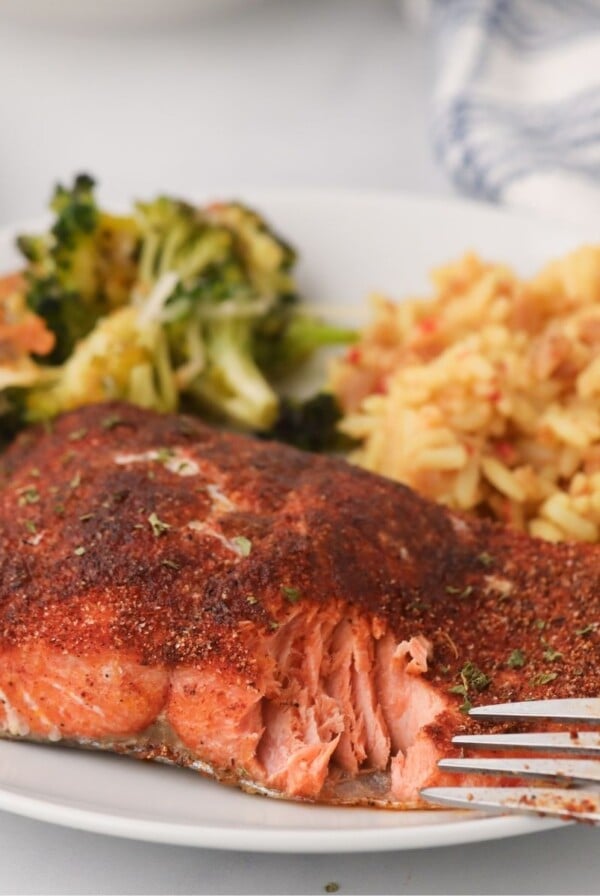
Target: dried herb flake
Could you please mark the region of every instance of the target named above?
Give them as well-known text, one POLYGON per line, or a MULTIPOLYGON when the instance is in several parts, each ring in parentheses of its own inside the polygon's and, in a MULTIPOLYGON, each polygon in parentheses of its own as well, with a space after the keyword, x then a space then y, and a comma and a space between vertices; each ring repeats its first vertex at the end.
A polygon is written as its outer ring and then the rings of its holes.
POLYGON ((540 673, 532 678, 532 685, 544 685, 549 683, 555 680, 558 676, 558 672, 547 672, 543 673, 540 673))
POLYGON ((298 588, 286 586, 281 586, 281 590, 286 599, 292 604, 296 604, 300 600, 301 596, 301 593, 298 588))
POLYGON ((525 663, 525 653, 520 649, 518 648, 512 651, 507 661, 507 666, 513 669, 522 668, 525 663))
POLYGON ((231 539, 232 543, 236 546, 239 554, 243 557, 247 557, 250 555, 252 548, 252 543, 249 539, 244 536, 236 536, 231 539))
POLYGON ((164 559, 161 561, 161 565, 168 568, 175 570, 179 570, 180 569, 180 565, 174 561, 173 561, 169 559, 164 559))
POLYGON ((456 694, 463 697, 463 702, 459 708, 462 713, 468 714, 468 713, 472 707, 472 704, 468 696, 467 689, 464 684, 460 684, 448 688, 448 692, 452 694, 456 694))
POLYGON ((485 567, 489 567, 493 565, 495 561, 493 556, 487 552, 483 552, 478 555, 478 559, 481 564, 485 567))
POLYGON ((468 585, 465 587, 460 586, 460 587, 449 585, 444 587, 446 592, 451 595, 455 595, 462 599, 467 597, 471 595, 473 591, 473 585, 468 585))
POLYGON ((28 486, 22 490, 21 495, 19 499, 19 504, 21 506, 34 504, 39 502, 40 498, 38 490, 33 486, 28 486))
POLYGON ((491 681, 490 677, 469 660, 462 668, 459 672, 461 683, 453 686, 448 689, 449 693, 456 694, 463 697, 464 701, 460 708, 461 712, 468 713, 472 706, 469 695, 472 691, 479 692, 483 690, 489 685, 491 681))
POLYGON ((156 512, 152 512, 148 517, 148 521, 152 529, 154 536, 158 537, 162 535, 168 531, 172 527, 168 524, 158 518, 156 512))
POLYGON ((101 422, 101 428, 105 430, 111 430, 122 422, 122 418, 117 415, 111 415, 104 418, 101 422))
POLYGON ((470 661, 463 666, 460 673, 461 677, 466 684, 468 688, 479 692, 483 690, 489 685, 491 681, 490 677, 481 670, 473 663, 470 661))
POLYGON ((162 447, 157 450, 155 455, 155 459, 161 463, 165 464, 174 458, 174 453, 173 449, 166 447, 162 447))

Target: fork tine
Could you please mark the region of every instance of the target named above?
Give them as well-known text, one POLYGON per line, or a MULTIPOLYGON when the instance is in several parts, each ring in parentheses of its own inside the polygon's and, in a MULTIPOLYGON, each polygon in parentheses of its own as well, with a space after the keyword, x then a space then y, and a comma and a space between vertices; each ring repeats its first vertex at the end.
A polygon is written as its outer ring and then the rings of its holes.
POLYGON ((600 724, 600 698, 590 698, 588 699, 564 699, 529 701, 475 707, 470 710, 469 715, 476 719, 490 719, 494 718, 503 719, 521 718, 526 719, 552 719, 556 721, 569 722, 600 724))
POLYGON ((438 766, 443 770, 460 773, 471 772, 485 774, 515 776, 525 778, 548 779, 560 779, 565 785, 569 782, 588 784, 600 784, 600 763, 593 760, 518 759, 472 758, 464 759, 444 759, 439 761, 438 766))
POLYGON ((453 744, 464 747, 493 750, 500 749, 514 749, 548 751, 583 755, 600 756, 600 733, 592 732, 553 732, 551 733, 533 733, 466 735, 457 736, 453 738, 453 744))
POLYGON ((507 812, 511 813, 543 815, 600 824, 600 793, 596 791, 547 788, 534 789, 523 787, 468 788, 464 787, 432 787, 421 790, 421 796, 425 799, 438 804, 462 808, 479 809, 497 814, 507 812))

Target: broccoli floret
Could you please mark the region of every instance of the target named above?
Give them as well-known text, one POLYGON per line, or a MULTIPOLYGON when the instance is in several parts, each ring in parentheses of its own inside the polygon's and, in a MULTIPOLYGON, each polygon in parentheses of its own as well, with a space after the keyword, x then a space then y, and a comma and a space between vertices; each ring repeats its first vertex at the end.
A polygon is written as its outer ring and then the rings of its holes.
POLYGON ((171 411, 177 408, 177 393, 164 332, 158 323, 144 321, 138 309, 130 306, 115 311, 101 320, 87 337, 79 341, 74 351, 64 365, 54 368, 52 378, 47 384, 31 389, 26 397, 26 416, 29 421, 47 420, 60 413, 83 405, 118 399, 161 411, 171 411))
POLYGON ((233 318, 214 321, 206 329, 204 348, 206 361, 203 374, 196 377, 191 383, 188 389, 190 396, 209 406, 211 410, 243 426, 260 429, 270 426, 275 418, 278 410, 278 398, 255 364, 251 353, 251 330, 247 320, 233 318))
POLYGON ((45 361, 51 364, 61 364, 71 354, 77 341, 88 334, 101 316, 128 302, 132 285, 137 273, 137 257, 139 238, 134 218, 108 215, 98 209, 93 194, 94 182, 88 175, 79 175, 70 189, 58 185, 51 203, 56 218, 50 230, 41 235, 18 237, 17 245, 26 260, 27 301, 30 309, 43 318, 55 337, 55 346, 45 361))
POLYGON ((5 388, 0 391, 0 451, 6 447, 18 432, 22 429, 25 424, 25 390, 21 388, 5 388))
POLYGON ((216 222, 228 228, 234 237, 236 254, 242 261, 249 280, 258 292, 263 295, 273 296, 288 301, 297 302, 298 298, 292 272, 296 259, 296 251, 269 227, 266 221, 258 213, 238 202, 215 203, 208 207, 207 214, 211 221, 216 222))
POLYGON ((111 217, 97 207, 92 178, 80 174, 71 188, 57 187, 51 206, 56 218, 46 234, 20 237, 18 244, 27 261, 25 272, 27 304, 45 323, 54 341, 44 358, 44 379, 32 383, 25 402, 28 419, 44 419, 81 404, 119 398, 160 410, 174 409, 180 402, 247 429, 268 430, 278 417, 279 400, 271 381, 291 372, 318 347, 349 341, 354 334, 298 313, 298 296, 292 274, 295 253, 257 213, 237 203, 217 203, 201 209, 177 199, 165 197, 136 205, 132 217, 111 217))
POLYGON ((299 298, 292 272, 296 257, 294 249, 274 232, 260 215, 239 203, 209 206, 209 215, 215 220, 227 225, 234 233, 238 252, 245 262, 249 278, 258 291, 275 299, 266 313, 256 319, 253 330, 254 356, 262 372, 272 379, 279 379, 292 373, 320 347, 346 343, 356 340, 356 331, 322 322, 317 318, 298 312, 299 298))
POLYGON ((256 354, 258 363, 262 370, 273 379, 280 379, 292 373, 318 349, 324 347, 350 343, 356 340, 357 332, 352 329, 331 324, 301 313, 282 304, 276 311, 258 323, 256 334, 256 354))
POLYGON ((278 403, 277 396, 255 363, 255 322, 271 310, 277 296, 261 292, 250 269, 248 257, 240 252, 240 240, 233 231, 210 212, 206 213, 183 202, 162 197, 152 203, 137 206, 138 224, 143 237, 140 259, 139 279, 134 288, 135 299, 144 303, 144 314, 163 323, 167 333, 179 388, 187 399, 236 424, 251 428, 266 428, 275 420, 278 403))
POLYGON ((140 276, 134 292, 166 326, 178 385, 185 399, 245 428, 268 429, 276 419, 279 400, 268 378, 287 374, 321 345, 348 340, 348 331, 323 325, 307 317, 298 318, 296 288, 291 273, 296 253, 271 232, 260 216, 239 204, 215 204, 202 211, 182 202, 162 197, 153 203, 137 206, 138 224, 144 237, 140 257, 140 276), (171 288, 164 290, 165 277, 171 288))
POLYGON ((343 415, 334 396, 330 393, 320 392, 308 400, 301 402, 285 399, 281 400, 278 416, 274 425, 268 432, 257 434, 293 445, 302 449, 317 452, 345 450, 351 446, 351 441, 337 430, 337 424, 343 415))
POLYGON ((82 234, 90 234, 97 228, 99 213, 93 193, 95 186, 95 182, 89 175, 81 174, 75 177, 73 187, 69 190, 61 185, 57 186, 51 202, 51 208, 57 215, 51 231, 59 246, 65 249, 74 246, 82 234))
POLYGON ((142 242, 136 286, 136 290, 141 297, 146 297, 162 274, 175 272, 182 287, 190 287, 202 271, 211 264, 219 264, 232 254, 232 239, 227 230, 209 225, 201 211, 187 203, 166 197, 159 197, 151 203, 136 203, 136 219, 142 242))

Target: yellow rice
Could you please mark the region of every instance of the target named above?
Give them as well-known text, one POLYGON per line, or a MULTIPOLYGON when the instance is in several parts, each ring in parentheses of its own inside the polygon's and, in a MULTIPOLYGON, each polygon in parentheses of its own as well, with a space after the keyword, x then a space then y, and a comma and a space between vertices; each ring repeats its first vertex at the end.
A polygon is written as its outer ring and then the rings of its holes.
POLYGON ((380 295, 372 296, 373 317, 358 342, 332 369, 331 385, 343 409, 342 431, 359 441, 350 458, 359 465, 405 483, 426 496, 454 508, 490 515, 547 540, 574 539, 596 542, 600 536, 600 245, 586 247, 550 264, 532 279, 522 280, 508 267, 483 262, 473 254, 433 272, 434 296, 426 300, 412 299, 398 304, 380 295))

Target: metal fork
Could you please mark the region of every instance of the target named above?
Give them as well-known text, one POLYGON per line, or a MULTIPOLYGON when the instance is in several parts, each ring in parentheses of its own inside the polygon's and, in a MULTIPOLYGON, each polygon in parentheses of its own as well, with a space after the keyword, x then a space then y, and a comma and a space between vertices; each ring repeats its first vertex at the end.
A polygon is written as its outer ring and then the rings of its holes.
MULTIPOLYGON (((537 758, 527 755, 516 758, 456 758, 439 760, 438 767, 448 772, 514 776, 523 779, 549 780, 562 786, 442 787, 428 787, 420 791, 424 799, 442 805, 483 810, 492 813, 522 813, 557 817, 565 819, 600 824, 600 731, 573 730, 559 732, 462 735, 453 738, 453 744, 464 748, 508 752, 513 751, 557 754, 566 758, 537 758)), ((600 727, 600 698, 594 699, 563 699, 521 702, 475 707, 468 714, 478 720, 546 719, 575 726, 580 724, 600 727)))

